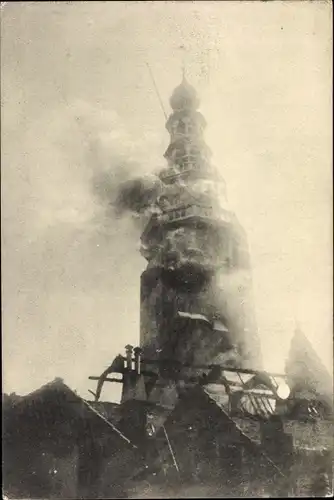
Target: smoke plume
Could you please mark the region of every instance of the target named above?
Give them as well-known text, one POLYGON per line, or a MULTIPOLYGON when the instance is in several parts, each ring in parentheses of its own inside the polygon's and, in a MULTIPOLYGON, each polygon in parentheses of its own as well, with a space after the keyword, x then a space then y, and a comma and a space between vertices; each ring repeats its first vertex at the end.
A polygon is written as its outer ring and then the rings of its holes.
POLYGON ((159 190, 160 182, 154 171, 154 164, 150 157, 150 153, 155 145, 150 144, 149 138, 145 137, 146 144, 140 141, 134 141, 127 133, 116 118, 116 113, 109 112, 104 120, 91 120, 91 114, 98 114, 99 110, 81 104, 76 112, 77 127, 85 143, 87 164, 91 171, 91 189, 98 202, 102 204, 112 215, 120 218, 124 215, 129 214, 136 216, 145 213, 155 201, 159 190))
POLYGON ((4 302, 8 304, 4 318, 5 337, 4 343, 8 351, 5 384, 12 388, 18 386, 21 393, 27 392, 61 374, 72 388, 89 388, 88 375, 100 373, 111 362, 115 352, 122 352, 125 342, 139 343, 139 276, 145 264, 138 251, 138 242, 147 207, 156 188, 155 165, 159 165, 158 153, 155 158, 156 137, 148 136, 136 141, 125 129, 116 113, 82 101, 76 101, 45 112, 21 134, 20 151, 16 147, 15 130, 8 130, 4 152, 3 181, 7 187, 3 200, 4 210, 3 257, 6 264, 4 272, 4 302), (25 350, 17 349, 10 338, 10 332, 22 330, 22 323, 29 342, 25 350), (28 362, 32 369, 25 383, 18 380, 17 367, 28 362), (39 140, 37 149, 32 147, 37 136, 39 140), (122 308, 127 303, 128 311, 122 308), (14 293, 16 302, 11 301, 14 293))

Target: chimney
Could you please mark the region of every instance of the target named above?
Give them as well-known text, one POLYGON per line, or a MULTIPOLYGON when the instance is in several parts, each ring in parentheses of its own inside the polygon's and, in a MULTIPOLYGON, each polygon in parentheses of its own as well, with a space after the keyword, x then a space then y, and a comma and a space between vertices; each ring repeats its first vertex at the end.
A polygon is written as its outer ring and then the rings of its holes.
POLYGON ((140 375, 141 371, 141 356, 142 350, 140 347, 136 347, 134 350, 135 366, 135 370, 136 374, 140 375))
POLYGON ((128 371, 131 371, 132 369, 132 358, 133 346, 131 345, 127 345, 125 346, 126 354, 126 367, 128 371))

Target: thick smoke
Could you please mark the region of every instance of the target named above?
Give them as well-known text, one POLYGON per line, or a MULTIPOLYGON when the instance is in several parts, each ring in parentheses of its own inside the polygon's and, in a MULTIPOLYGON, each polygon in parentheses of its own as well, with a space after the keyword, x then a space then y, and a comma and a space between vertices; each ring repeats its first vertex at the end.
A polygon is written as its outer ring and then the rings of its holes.
POLYGON ((82 109, 78 110, 76 118, 78 129, 86 141, 87 160, 91 173, 91 190, 96 199, 105 207, 110 216, 121 218, 125 215, 131 215, 135 218, 140 215, 145 215, 150 209, 158 195, 161 184, 156 174, 158 170, 155 166, 158 162, 149 157, 156 146, 150 142, 149 137, 145 137, 143 141, 133 141, 115 118, 114 114, 109 112, 110 120, 102 120, 98 123, 91 122, 87 106, 82 109))
POLYGON ((147 175, 140 177, 134 176, 140 169, 140 164, 121 157, 114 160, 115 165, 111 166, 109 171, 95 171, 92 177, 92 191, 99 201, 109 209, 110 215, 119 218, 127 214, 131 214, 135 217, 146 214, 153 204, 157 196, 159 189, 159 181, 157 177, 153 175, 147 175))
POLYGON ((161 150, 155 155, 156 137, 148 136, 135 140, 124 128, 116 113, 80 100, 44 113, 21 134, 20 151, 16 147, 15 130, 7 136, 2 175, 7 188, 3 198, 5 227, 3 232, 5 268, 12 270, 4 276, 4 298, 8 303, 4 320, 5 336, 4 341, 7 352, 6 382, 10 390, 26 393, 60 374, 71 387, 85 391, 89 386, 88 375, 98 374, 111 362, 115 352, 122 352, 126 342, 139 343, 139 278, 145 264, 138 251, 138 242, 150 195, 155 191, 156 177, 153 173, 160 160, 161 150), (24 335, 29 337, 29 344, 25 350, 15 348, 10 336, 14 330, 20 338, 24 335), (24 385, 16 367, 27 363, 40 369, 32 369, 24 385), (10 153, 10 164, 5 160, 10 153))
POLYGON ((145 177, 139 178, 124 182, 119 187, 115 202, 116 212, 120 214, 124 211, 129 210, 137 214, 143 214, 149 211, 154 204, 159 192, 160 183, 157 178, 145 176, 145 177))

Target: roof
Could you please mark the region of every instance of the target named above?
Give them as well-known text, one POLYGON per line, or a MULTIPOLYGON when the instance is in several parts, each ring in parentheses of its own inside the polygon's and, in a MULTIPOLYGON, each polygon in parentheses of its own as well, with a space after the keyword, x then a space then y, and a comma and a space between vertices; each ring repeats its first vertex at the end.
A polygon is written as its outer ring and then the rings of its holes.
POLYGON ((263 446, 258 441, 248 434, 233 420, 229 416, 224 409, 218 406, 205 392, 201 386, 195 386, 182 394, 174 409, 167 415, 160 415, 160 420, 156 428, 156 433, 148 450, 147 459, 151 454, 150 466, 144 474, 148 475, 157 471, 161 467, 161 462, 178 470, 183 475, 192 465, 192 456, 195 452, 196 461, 211 464, 211 452, 218 444, 237 447, 242 446, 252 459, 257 456, 260 461, 264 460, 273 470, 273 474, 277 472, 280 476, 284 475, 279 468, 266 453, 263 446), (157 449, 159 453, 157 458, 157 449))
POLYGON ((292 340, 288 359, 286 365, 286 371, 288 382, 296 398, 300 394, 304 393, 308 391, 321 398, 333 408, 333 380, 330 373, 325 367, 316 352, 311 343, 301 330, 298 327, 292 340))
MULTIPOLYGON (((241 446, 251 455, 261 457, 275 473, 283 474, 278 464, 274 461, 271 451, 264 443, 262 439, 262 425, 261 420, 244 416, 231 416, 224 405, 218 403, 202 386, 195 386, 182 394, 172 411, 155 415, 153 411, 148 423, 153 423, 155 434, 155 440, 153 438, 152 453, 158 441, 162 447, 164 460, 172 460, 171 449, 174 454, 180 470, 187 461, 186 455, 192 446, 192 435, 195 439, 195 446, 206 455, 208 443, 216 441, 217 437, 228 445, 241 446)), ((282 430, 296 452, 315 453, 332 448, 332 423, 327 421, 319 421, 315 427, 313 424, 290 420, 283 420, 282 430)), ((153 469, 156 464, 153 453, 153 469)))
POLYGON ((96 404, 87 401, 80 397, 76 392, 71 389, 60 379, 56 379, 40 388, 24 397, 12 405, 5 417, 5 430, 7 435, 23 426, 28 432, 32 432, 39 434, 46 430, 48 434, 50 429, 60 427, 67 424, 70 432, 74 432, 81 423, 90 422, 97 431, 106 433, 106 429, 108 429, 108 433, 113 435, 123 442, 132 445, 129 440, 115 425, 113 417, 117 415, 117 410, 114 404, 104 404, 102 409, 102 403, 96 404))
POLYGON ((90 405, 92 407, 96 410, 102 415, 106 418, 113 423, 116 423, 120 420, 121 416, 120 409, 120 404, 116 403, 107 402, 101 401, 87 401, 90 405))

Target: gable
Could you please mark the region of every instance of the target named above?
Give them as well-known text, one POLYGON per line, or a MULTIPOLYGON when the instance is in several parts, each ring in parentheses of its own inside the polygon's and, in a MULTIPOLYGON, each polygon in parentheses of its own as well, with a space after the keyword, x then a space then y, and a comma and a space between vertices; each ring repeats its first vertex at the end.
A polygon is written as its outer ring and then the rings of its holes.
POLYGON ((107 435, 112 437, 115 445, 125 444, 131 446, 130 441, 119 429, 92 405, 79 396, 63 383, 56 380, 23 398, 16 404, 10 408, 6 415, 4 423, 4 439, 8 442, 21 442, 32 443, 44 441, 58 443, 62 441, 67 442, 70 447, 84 436, 88 425, 95 438, 107 435))

